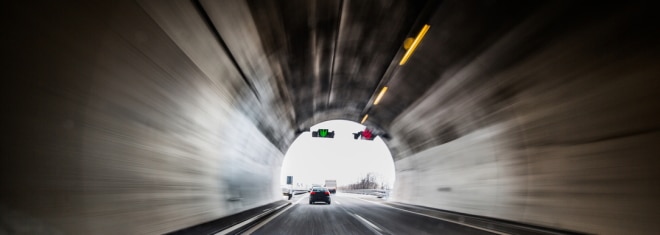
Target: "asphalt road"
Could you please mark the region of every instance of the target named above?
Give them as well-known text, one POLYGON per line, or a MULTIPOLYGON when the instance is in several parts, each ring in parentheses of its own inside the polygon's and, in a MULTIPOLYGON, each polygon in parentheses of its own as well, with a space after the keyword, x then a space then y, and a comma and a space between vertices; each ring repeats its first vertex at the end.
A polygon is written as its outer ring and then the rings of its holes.
POLYGON ((338 193, 332 196, 332 204, 328 205, 320 202, 312 205, 308 204, 309 198, 307 194, 297 195, 292 199, 293 205, 284 211, 254 227, 245 233, 258 235, 265 234, 285 234, 289 235, 302 234, 308 235, 313 234, 467 234, 471 235, 496 234, 487 231, 397 209, 382 204, 380 199, 370 196, 338 193))

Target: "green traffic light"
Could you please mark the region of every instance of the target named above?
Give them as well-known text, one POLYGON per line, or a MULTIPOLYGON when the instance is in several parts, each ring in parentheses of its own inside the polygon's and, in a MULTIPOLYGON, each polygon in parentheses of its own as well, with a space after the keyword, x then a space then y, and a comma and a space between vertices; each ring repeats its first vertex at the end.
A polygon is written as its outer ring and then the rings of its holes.
POLYGON ((326 137, 328 133, 328 129, 319 129, 318 133, 320 137, 326 137))

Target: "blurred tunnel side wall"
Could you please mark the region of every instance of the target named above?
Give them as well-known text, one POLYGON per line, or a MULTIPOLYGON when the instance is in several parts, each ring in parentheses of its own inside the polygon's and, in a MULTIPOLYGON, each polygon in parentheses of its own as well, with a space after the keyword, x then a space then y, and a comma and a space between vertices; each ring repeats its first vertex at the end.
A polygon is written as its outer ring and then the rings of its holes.
MULTIPOLYGON (((135 3, 118 1, 103 5, 68 4, 64 2, 8 6, 9 18, 4 45, 7 49, 5 56, 12 59, 4 62, 2 93, 3 111, 2 161, 0 202, 3 230, 9 234, 162 234, 239 212, 281 199, 279 187, 280 168, 283 157, 281 150, 262 134, 264 126, 279 130, 264 120, 263 109, 227 57, 225 53, 202 39, 214 40, 202 23, 191 22, 201 30, 195 34, 184 35, 189 42, 207 50, 191 58, 187 53, 196 53, 190 48, 185 52, 135 3)), ((181 18, 189 21, 195 17, 181 18)))
MULTIPOLYGON (((523 60, 511 61, 510 65, 497 67, 499 63, 518 53, 525 38, 505 37, 469 64, 450 75, 444 74, 424 98, 397 118, 389 130, 393 137, 389 143, 395 155, 396 177, 394 200, 448 210, 597 234, 656 234, 660 198, 660 161, 659 157, 660 122, 659 77, 657 36, 642 26, 646 24, 644 15, 632 15, 621 9, 622 15, 604 20, 595 18, 589 22, 578 22, 560 37, 546 38, 544 45, 528 52, 523 60)), ((524 23, 510 34, 527 32, 524 23)))

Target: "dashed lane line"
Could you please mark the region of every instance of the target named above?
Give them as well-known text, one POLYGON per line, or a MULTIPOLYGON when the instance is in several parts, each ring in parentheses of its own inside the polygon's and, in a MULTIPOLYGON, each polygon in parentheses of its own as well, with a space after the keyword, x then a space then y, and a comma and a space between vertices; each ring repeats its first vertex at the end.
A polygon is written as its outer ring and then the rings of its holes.
POLYGON ((357 219, 362 223, 366 225, 366 227, 370 229, 373 232, 378 235, 383 235, 382 230, 382 229, 377 226, 369 221, 358 215, 354 213, 351 213, 351 215, 357 219))

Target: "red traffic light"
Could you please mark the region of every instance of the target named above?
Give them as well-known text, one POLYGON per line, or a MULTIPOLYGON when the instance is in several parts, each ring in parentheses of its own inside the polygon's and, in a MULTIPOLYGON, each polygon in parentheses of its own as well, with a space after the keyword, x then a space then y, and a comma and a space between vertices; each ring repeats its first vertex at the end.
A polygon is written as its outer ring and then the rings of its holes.
POLYGON ((365 131, 356 132, 358 133, 353 133, 354 137, 354 139, 358 139, 359 138, 367 140, 372 140, 377 136, 374 134, 368 129, 363 130, 365 131))
POLYGON ((362 136, 364 139, 373 140, 374 137, 371 131, 367 129, 366 129, 362 132, 362 136))

